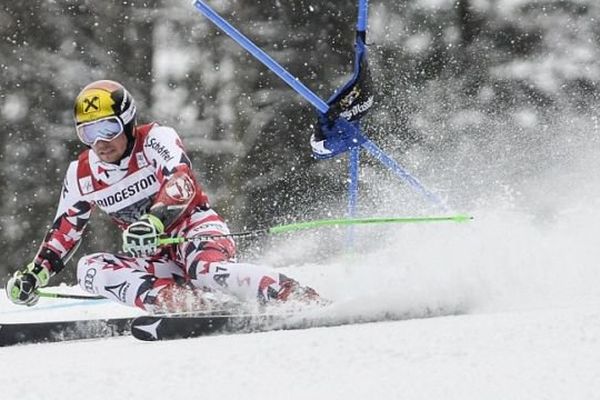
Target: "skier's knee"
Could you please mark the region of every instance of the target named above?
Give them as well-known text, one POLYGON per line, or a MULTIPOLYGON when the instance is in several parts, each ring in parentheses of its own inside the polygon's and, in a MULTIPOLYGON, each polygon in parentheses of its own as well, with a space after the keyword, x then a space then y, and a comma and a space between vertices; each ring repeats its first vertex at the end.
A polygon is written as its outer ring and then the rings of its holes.
POLYGON ((77 265, 77 280, 80 287, 86 291, 91 293, 95 293, 94 288, 94 280, 95 280, 101 266, 96 262, 103 253, 94 253, 96 254, 87 255, 80 258, 77 265))
POLYGON ((214 264, 227 262, 228 256, 221 251, 214 249, 206 249, 194 254, 193 257, 187 267, 187 272, 191 279, 197 280, 208 274, 211 264, 214 264))

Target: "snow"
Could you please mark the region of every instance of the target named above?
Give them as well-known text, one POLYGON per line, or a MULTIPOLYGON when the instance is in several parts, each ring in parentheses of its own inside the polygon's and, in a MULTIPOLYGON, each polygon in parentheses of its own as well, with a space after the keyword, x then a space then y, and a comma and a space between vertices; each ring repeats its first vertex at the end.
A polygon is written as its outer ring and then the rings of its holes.
MULTIPOLYGON (((332 312, 336 317, 404 316, 408 319, 336 327, 208 337, 159 343, 142 343, 129 337, 0 348, 2 399, 60 400, 197 398, 202 399, 406 399, 413 400, 600 399, 600 275, 598 271, 600 227, 600 164, 597 121, 555 121, 550 128, 535 109, 522 108, 513 114, 517 125, 525 132, 497 127, 476 137, 466 137, 452 149, 443 149, 428 158, 428 149, 415 148, 402 155, 401 163, 433 189, 446 188, 442 194, 476 218, 469 224, 410 225, 389 227, 381 238, 382 227, 360 229, 361 251, 338 259, 316 260, 312 252, 316 233, 299 233, 267 251, 261 262, 289 266, 282 270, 335 301, 332 312), (311 262, 296 263, 302 256, 311 262), (432 313, 432 318, 417 318, 432 313)), ((558 85, 556 77, 597 77, 598 71, 592 67, 580 68, 597 54, 592 48, 566 46, 564 52, 532 61, 512 60, 492 71, 500 78, 521 78, 550 89, 558 85)), ((0 323, 139 315, 139 311, 107 301, 78 301, 42 299, 37 307, 25 308, 9 304, 4 293, 0 292, 0 323)), ((409 213, 413 204, 396 192, 398 186, 382 180, 378 188, 366 174, 360 185, 381 191, 379 216, 409 213)), ((403 34, 404 19, 374 4, 373 42, 396 43, 403 34)), ((18 95, 9 95, 0 113, 7 120, 20 121, 28 110, 27 101, 18 95)), ((479 112, 457 112, 450 123, 461 128, 485 129, 485 120, 479 112)), ((472 4, 481 11, 494 7, 508 16, 523 4, 524 0, 477 1, 472 4)), ((232 72, 226 62, 215 71, 213 60, 206 58, 202 76, 215 86, 232 72)), ((427 47, 428 35, 408 37, 406 49, 419 54, 427 47)), ((166 76, 181 77, 183 69, 166 67, 166 58, 155 59, 157 69, 166 76)), ((428 9, 447 8, 455 4, 447 0, 421 0, 417 5, 428 9)), ((186 65, 198 57, 193 52, 182 60, 179 47, 169 43, 172 56, 186 65)), ((158 93, 171 106, 177 90, 157 86, 158 93)), ((193 104, 182 116, 182 124, 197 123, 193 104)), ((479 100, 491 103, 496 92, 490 88, 483 88, 479 100)), ((426 131, 436 113, 425 113, 419 130, 426 131)), ((78 288, 56 287, 47 290, 81 293, 78 288)), ((230 114, 227 104, 214 112, 230 114)), ((209 119, 201 131, 212 132, 209 119)), ((13 147, 21 155, 28 147, 13 147)), ((446 135, 444 128, 433 131, 446 135)), ((240 152, 233 144, 229 151, 240 152)))
MULTIPOLYGON (((285 268, 285 272, 318 288, 323 294, 336 300, 336 315, 372 315, 386 313, 418 315, 426 310, 437 312, 435 317, 304 330, 218 336, 158 343, 139 342, 129 337, 62 343, 17 346, 0 349, 4 367, 0 379, 2 398, 35 399, 144 399, 194 396, 204 399, 261 399, 272 397, 291 399, 373 399, 589 399, 600 398, 600 282, 595 261, 600 254, 594 243, 599 228, 583 224, 582 212, 565 212, 559 223, 540 225, 516 211, 488 213, 480 212, 473 223, 405 227, 391 240, 394 244, 368 254, 332 261, 326 265, 310 264, 285 268)), ((43 299, 35 308, 22 308, 0 301, 0 321, 44 320, 133 315, 137 311, 105 301, 76 301, 43 299)), ((58 287, 52 290, 78 292, 76 288, 58 287)))
POLYGON ((28 109, 27 100, 24 96, 20 96, 15 94, 12 94, 7 96, 5 101, 3 105, 0 110, 0 114, 1 114, 3 118, 9 121, 18 121, 24 118, 27 114, 28 109))
MULTIPOLYGON (((590 141, 573 135, 559 147, 569 160, 535 175, 514 173, 512 187, 506 187, 476 159, 478 170, 455 175, 472 189, 479 178, 485 191, 469 210, 476 219, 466 224, 409 225, 358 229, 364 251, 339 258, 292 265, 285 260, 310 253, 311 241, 319 237, 313 232, 295 234, 264 254, 261 262, 286 266, 282 271, 319 290, 324 296, 334 300, 333 315, 369 317, 388 314, 415 318, 394 321, 304 330, 218 336, 158 343, 143 343, 129 337, 0 348, 2 399, 152 399, 169 397, 211 399, 262 399, 272 397, 288 399, 443 399, 447 400, 542 399, 600 399, 600 276, 598 272, 600 225, 594 222, 600 218, 600 159, 590 141), (433 318, 416 318, 432 312, 433 318)), ((0 292, 0 322, 90 318, 133 315, 139 312, 107 301, 75 301, 43 299, 37 307, 25 308, 9 304, 0 292)), ((51 290, 81 293, 77 288, 58 287, 51 290)), ((530 161, 539 164, 536 152, 530 152, 530 161)), ((443 164, 438 167, 444 174, 452 170, 443 164)), ((517 154, 508 161, 517 166, 517 154)), ((549 141, 547 155, 555 144, 549 141)), ((410 206, 391 198, 403 207, 410 206)), ((459 200, 455 189, 453 200, 459 200)))
POLYGON ((528 311, 446 317, 305 330, 211 337, 162 343, 146 343, 127 338, 72 343, 33 345, 1 349, 0 353, 11 369, 0 375, 4 398, 33 399, 105 399, 115 397, 137 399, 194 396, 205 399, 258 399, 272 397, 291 399, 311 398, 358 399, 366 398, 443 399, 589 399, 598 398, 600 383, 597 372, 600 366, 598 338, 600 334, 600 306, 528 311))

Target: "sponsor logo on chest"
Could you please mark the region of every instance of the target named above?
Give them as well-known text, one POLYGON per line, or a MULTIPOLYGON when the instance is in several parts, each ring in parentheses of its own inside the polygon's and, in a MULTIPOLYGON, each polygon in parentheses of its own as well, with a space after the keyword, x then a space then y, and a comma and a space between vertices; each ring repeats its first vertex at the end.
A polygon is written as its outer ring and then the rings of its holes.
POLYGON ((128 176, 124 179, 104 189, 98 191, 92 194, 94 202, 103 210, 109 213, 118 211, 145 198, 151 197, 157 193, 159 189, 159 185, 156 176, 150 168, 144 168, 128 176))
POLYGON ((138 168, 143 168, 149 165, 145 157, 142 152, 138 152, 135 156, 136 156, 136 160, 138 168))
POLYGON ((94 190, 91 176, 87 176, 79 179, 79 184, 81 188, 82 192, 82 194, 88 194, 92 192, 94 190))

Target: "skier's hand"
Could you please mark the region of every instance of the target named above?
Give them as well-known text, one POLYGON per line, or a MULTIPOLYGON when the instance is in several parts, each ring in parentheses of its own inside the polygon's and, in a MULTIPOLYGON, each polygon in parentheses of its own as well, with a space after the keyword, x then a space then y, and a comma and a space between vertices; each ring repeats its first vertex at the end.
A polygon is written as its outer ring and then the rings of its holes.
POLYGON ((123 233, 123 251, 134 257, 145 257, 152 256, 158 252, 160 234, 164 233, 164 226, 160 219, 151 214, 146 214, 137 221, 128 226, 123 233))
POLYGON ((31 306, 35 305, 39 299, 39 294, 37 293, 37 289, 47 285, 50 277, 49 271, 44 267, 40 265, 37 265, 32 262, 22 271, 17 271, 9 280, 6 285, 6 293, 10 300, 15 304, 31 306))

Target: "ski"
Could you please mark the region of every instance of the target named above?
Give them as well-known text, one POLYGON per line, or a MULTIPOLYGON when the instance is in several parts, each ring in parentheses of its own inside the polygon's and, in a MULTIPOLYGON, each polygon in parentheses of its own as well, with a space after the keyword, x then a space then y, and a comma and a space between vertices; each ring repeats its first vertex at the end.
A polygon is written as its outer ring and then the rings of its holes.
POLYGON ((145 341, 154 341, 191 338, 216 334, 237 333, 247 333, 278 329, 283 329, 287 326, 283 323, 286 318, 286 314, 256 314, 215 313, 209 314, 167 315, 163 316, 157 315, 141 316, 134 319, 131 326, 131 335, 137 339, 145 341))
POLYGON ((22 323, 0 323, 0 347, 22 344, 57 342, 73 340, 92 339, 119 336, 130 334, 131 324, 134 318, 130 317, 128 318, 119 318, 65 321, 32 322, 22 323))
POLYGON ((318 309, 293 311, 273 310, 261 313, 250 313, 242 311, 215 311, 211 313, 200 313, 153 315, 141 316, 133 319, 131 326, 131 333, 134 338, 145 341, 156 341, 193 338, 213 335, 253 333, 280 330, 294 330, 314 328, 337 327, 347 325, 372 323, 386 321, 396 321, 456 315, 464 313, 462 309, 426 309, 418 311, 388 312, 377 312, 366 314, 341 313, 332 312, 326 308, 318 309))
POLYGON ((463 314, 462 310, 424 310, 420 312, 385 313, 374 313, 367 315, 360 315, 327 313, 325 308, 320 310, 272 311, 257 313, 250 313, 238 310, 223 310, 200 313, 149 315, 132 317, 83 320, 13 323, 0 323, 0 347, 25 344, 59 342, 77 340, 96 339, 130 335, 139 340, 146 341, 156 341, 191 338, 213 335, 233 334, 329 327, 387 321, 393 321, 463 314))
POLYGON ((380 321, 380 318, 340 318, 310 315, 299 313, 276 312, 272 313, 259 313, 255 314, 241 313, 237 314, 231 313, 189 315, 157 315, 141 316, 134 319, 131 326, 131 333, 134 338, 145 341, 155 341, 192 338, 214 335, 252 333, 279 330, 293 330, 335 326, 380 321))

